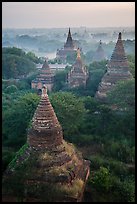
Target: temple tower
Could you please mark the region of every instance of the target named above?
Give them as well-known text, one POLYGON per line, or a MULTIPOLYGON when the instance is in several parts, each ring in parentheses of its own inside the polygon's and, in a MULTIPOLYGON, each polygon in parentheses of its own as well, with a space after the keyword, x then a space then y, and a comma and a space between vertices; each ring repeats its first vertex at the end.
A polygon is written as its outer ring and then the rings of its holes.
POLYGON ((9 201, 17 201, 17 198, 21 198, 24 202, 67 202, 65 201, 75 202, 82 201, 83 194, 85 187, 85 185, 89 175, 89 171, 90 161, 84 160, 80 152, 76 148, 73 144, 67 142, 63 139, 63 135, 62 128, 59 122, 52 106, 49 100, 47 93, 46 87, 43 87, 42 92, 41 98, 33 117, 32 121, 32 125, 28 131, 27 142, 26 146, 21 149, 20 154, 18 153, 15 159, 10 163, 8 168, 4 175, 3 182, 3 202, 9 201), (18 190, 18 184, 20 188, 20 193, 18 190))
POLYGON ((31 87, 32 88, 40 90, 42 90, 43 85, 46 85, 49 91, 51 91, 54 83, 54 73, 52 72, 46 59, 45 60, 45 61, 36 79, 32 80, 31 87))
POLYGON ((64 49, 74 49, 75 46, 74 45, 71 34, 70 29, 69 27, 69 29, 68 36, 66 42, 64 46, 64 49))
POLYGON ((125 52, 122 40, 122 38, 121 31, 118 36, 118 39, 113 52, 110 60, 107 65, 107 71, 103 77, 100 84, 99 83, 98 91, 97 91, 95 96, 97 99, 105 101, 106 100, 106 96, 107 92, 111 91, 112 89, 118 81, 123 80, 128 80, 133 78, 132 74, 130 73, 129 68, 128 61, 125 52))
POLYGON ((106 53, 105 52, 103 48, 102 47, 102 43, 100 39, 99 45, 93 57, 93 61, 99 61, 107 59, 106 53))
POLYGON ((86 86, 86 82, 88 77, 88 73, 86 68, 81 58, 80 50, 78 47, 77 51, 77 55, 76 60, 72 67, 72 68, 68 74, 68 82, 69 86, 73 88, 73 87, 77 87, 83 85, 84 87, 86 86))
POLYGON ((76 48, 73 40, 72 37, 71 32, 69 27, 69 29, 67 39, 65 45, 64 43, 64 48, 60 49, 57 50, 56 56, 57 60, 63 62, 61 63, 66 63, 67 61, 67 56, 74 56, 76 54, 77 48, 76 48))

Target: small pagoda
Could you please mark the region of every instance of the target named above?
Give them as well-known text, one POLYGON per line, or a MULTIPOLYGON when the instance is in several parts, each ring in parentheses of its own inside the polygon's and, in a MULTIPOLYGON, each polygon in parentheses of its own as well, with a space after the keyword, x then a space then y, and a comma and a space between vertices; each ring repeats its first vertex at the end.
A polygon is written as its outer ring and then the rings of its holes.
POLYGON ((128 80, 133 78, 132 74, 130 73, 129 68, 128 61, 125 52, 122 40, 122 36, 121 31, 118 36, 118 39, 116 44, 112 55, 110 60, 107 65, 107 71, 103 77, 100 84, 99 83, 98 91, 97 91, 95 96, 97 99, 105 102, 107 99, 107 93, 112 90, 112 89, 118 81, 124 80, 128 80))
POLYGON ((45 61, 36 79, 32 80, 31 84, 31 88, 34 89, 42 90, 43 85, 46 85, 48 89, 48 91, 51 91, 54 83, 54 78, 55 72, 54 74, 50 67, 46 59, 45 60, 45 61))
POLYGON ((39 103, 33 117, 32 121, 32 125, 28 131, 27 142, 20 150, 15 157, 11 162, 8 167, 3 177, 3 186, 2 184, 3 192, 2 191, 3 202, 11 201, 14 202, 22 201, 20 202, 81 202, 82 200, 85 187, 89 175, 90 167, 90 162, 83 159, 82 155, 72 143, 68 143, 63 139, 63 135, 62 128, 59 122, 52 106, 49 100, 46 87, 43 87, 42 91, 42 95, 39 103))
POLYGON ((84 86, 85 88, 88 76, 88 72, 81 58, 80 50, 78 47, 77 51, 77 55, 76 60, 72 67, 72 68, 68 74, 68 83, 69 87, 73 88, 75 87, 84 86))
POLYGON ((75 54, 77 50, 77 49, 73 40, 72 37, 71 32, 69 27, 69 29, 67 39, 65 45, 64 43, 64 48, 60 49, 57 50, 56 56, 57 60, 62 61, 60 62, 64 63, 68 62, 66 60, 67 56, 71 55, 75 55, 75 54))
POLYGON ((93 56, 92 62, 93 61, 101 61, 107 59, 106 53, 105 52, 102 46, 102 43, 100 39, 99 45, 94 55, 93 56))

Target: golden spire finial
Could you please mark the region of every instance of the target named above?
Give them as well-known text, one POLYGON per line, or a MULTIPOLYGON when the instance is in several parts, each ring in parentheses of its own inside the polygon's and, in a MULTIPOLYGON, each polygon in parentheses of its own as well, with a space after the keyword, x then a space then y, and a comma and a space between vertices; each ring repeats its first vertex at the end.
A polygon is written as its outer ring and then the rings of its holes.
POLYGON ((78 47, 77 52, 77 59, 80 59, 81 57, 80 53, 80 49, 78 47))

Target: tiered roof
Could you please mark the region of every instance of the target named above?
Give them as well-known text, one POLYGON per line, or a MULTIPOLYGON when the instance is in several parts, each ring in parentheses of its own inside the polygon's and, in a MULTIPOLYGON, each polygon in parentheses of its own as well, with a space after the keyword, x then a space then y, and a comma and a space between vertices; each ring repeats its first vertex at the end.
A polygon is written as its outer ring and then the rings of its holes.
POLYGON ((69 29, 68 36, 66 42, 64 46, 64 49, 69 49, 67 48, 71 49, 74 49, 74 45, 73 40, 71 35, 70 28, 69 29))
POLYGON ((43 85, 47 85, 49 90, 51 90, 51 88, 53 85, 54 81, 54 77, 55 73, 54 74, 50 67, 46 59, 45 60, 45 61, 40 71, 39 72, 38 77, 37 75, 36 79, 32 80, 32 84, 35 84, 35 87, 37 87, 37 89, 42 89, 43 85))
POLYGON ((70 28, 69 29, 67 39, 65 45, 64 43, 64 48, 60 49, 58 49, 56 55, 57 59, 61 60, 63 63, 66 63, 66 60, 68 55, 73 55, 71 56, 75 55, 76 51, 75 43, 74 42, 72 38, 70 28))
POLYGON ((57 118, 53 108, 49 100, 47 93, 46 88, 43 88, 42 93, 41 99, 37 108, 34 114, 31 127, 28 132, 27 142, 27 146, 17 158, 13 165, 10 165, 4 177, 3 188, 3 200, 7 201, 9 198, 14 201, 18 196, 17 186, 14 190, 14 181, 16 183, 16 178, 18 178, 19 186, 23 185, 22 186, 22 196, 26 201, 47 202, 54 202, 61 201, 59 202, 72 201, 81 201, 86 181, 88 177, 89 173, 89 162, 83 159, 81 154, 72 144, 68 143, 63 139, 63 135, 62 128, 57 118))
POLYGON ((84 64, 81 58, 80 50, 78 47, 77 51, 77 55, 76 60, 72 67, 72 68, 69 73, 68 76, 68 82, 70 86, 70 87, 74 87, 82 85, 84 85, 85 87, 88 76, 88 73, 84 64))
POLYGON ((112 89, 118 81, 123 80, 133 79, 131 78, 133 77, 129 70, 128 60, 127 59, 124 48, 122 40, 122 38, 121 31, 118 36, 118 39, 116 44, 112 55, 110 60, 107 65, 107 71, 103 77, 99 86, 98 90, 96 94, 96 98, 100 99, 100 100, 104 99, 105 101, 106 97, 106 93, 112 89))
POLYGON ((102 43, 100 39, 99 45, 93 57, 93 61, 100 61, 106 59, 107 59, 104 49, 102 47, 102 43))

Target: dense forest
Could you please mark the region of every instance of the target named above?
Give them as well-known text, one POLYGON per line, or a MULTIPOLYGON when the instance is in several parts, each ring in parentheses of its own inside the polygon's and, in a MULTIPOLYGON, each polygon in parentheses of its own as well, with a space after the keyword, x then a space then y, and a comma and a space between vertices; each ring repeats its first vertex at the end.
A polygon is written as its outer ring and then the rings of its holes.
MULTIPOLYGON (((64 71, 57 72, 55 76, 55 83, 52 92, 48 95, 60 123, 62 126, 65 140, 74 144, 83 154, 83 158, 90 160, 90 175, 87 183, 84 197, 84 201, 91 202, 135 202, 135 55, 128 55, 130 70, 134 77, 132 80, 119 82, 114 89, 108 96, 108 103, 104 104, 95 100, 94 96, 102 77, 106 71, 106 60, 99 62, 93 62, 86 66, 89 71, 89 77, 86 88, 81 87, 73 89, 68 88, 66 82, 66 78, 69 68, 68 66, 64 71), (112 108, 114 103, 117 108, 112 108)), ((2 83, 2 164, 3 162, 2 171, 4 172, 10 162, 15 156, 17 151, 25 144, 27 136, 27 130, 31 124, 31 120, 40 99, 35 90, 32 90, 30 85, 32 80, 36 74, 34 63, 39 63, 39 59, 32 53, 24 53, 21 49, 13 48, 3 48, 2 59, 3 78, 2 83), (18 80, 14 80, 20 76, 25 75, 25 77, 18 80)))

